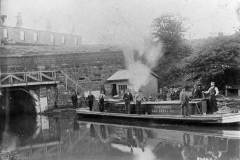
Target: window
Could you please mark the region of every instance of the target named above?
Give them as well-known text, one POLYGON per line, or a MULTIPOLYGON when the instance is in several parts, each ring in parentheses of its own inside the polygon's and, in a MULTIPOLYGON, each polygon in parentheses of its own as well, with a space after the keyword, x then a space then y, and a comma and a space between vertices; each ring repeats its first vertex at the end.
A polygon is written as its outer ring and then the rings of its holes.
POLYGON ((3 36, 4 38, 8 38, 8 31, 5 27, 5 29, 3 29, 3 36))
POLYGON ((119 94, 124 93, 127 89, 127 85, 118 85, 119 93, 119 94))
POLYGON ((20 31, 20 40, 24 41, 25 39, 25 32, 24 31, 20 31))
POLYGON ((36 31, 33 35, 33 38, 35 42, 38 41, 38 33, 36 31))

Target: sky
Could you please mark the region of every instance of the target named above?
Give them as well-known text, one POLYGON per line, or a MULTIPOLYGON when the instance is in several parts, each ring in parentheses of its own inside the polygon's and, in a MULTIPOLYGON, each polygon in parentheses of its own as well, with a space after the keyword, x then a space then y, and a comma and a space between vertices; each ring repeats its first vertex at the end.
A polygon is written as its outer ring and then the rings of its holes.
POLYGON ((234 33, 240 25, 240 22, 236 11, 240 5, 240 0, 6 0, 5 11, 8 17, 6 24, 10 26, 16 26, 16 17, 19 12, 21 13, 23 21, 23 27, 46 30, 47 24, 51 24, 52 31, 67 33, 73 33, 81 35, 83 43, 103 43, 107 44, 116 43, 131 43, 149 36, 151 32, 151 24, 154 18, 156 18, 164 14, 172 14, 181 16, 185 19, 184 24, 187 28, 185 38, 190 39, 205 38, 210 36, 214 36, 221 32, 226 35, 234 33))

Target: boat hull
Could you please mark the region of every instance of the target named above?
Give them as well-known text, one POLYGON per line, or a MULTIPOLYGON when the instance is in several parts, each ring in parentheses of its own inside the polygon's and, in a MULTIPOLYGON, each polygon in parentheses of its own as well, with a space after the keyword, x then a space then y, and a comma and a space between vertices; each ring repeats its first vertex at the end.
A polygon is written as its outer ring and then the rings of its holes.
POLYGON ((142 121, 143 122, 153 122, 165 124, 184 124, 203 125, 239 125, 240 123, 240 113, 217 114, 207 115, 194 115, 190 116, 174 115, 152 115, 146 114, 142 115, 136 114, 114 113, 102 112, 90 111, 86 109, 77 109, 76 111, 79 117, 86 118, 95 118, 99 120, 115 121, 119 120, 123 121, 123 120, 127 121, 138 122, 142 121))

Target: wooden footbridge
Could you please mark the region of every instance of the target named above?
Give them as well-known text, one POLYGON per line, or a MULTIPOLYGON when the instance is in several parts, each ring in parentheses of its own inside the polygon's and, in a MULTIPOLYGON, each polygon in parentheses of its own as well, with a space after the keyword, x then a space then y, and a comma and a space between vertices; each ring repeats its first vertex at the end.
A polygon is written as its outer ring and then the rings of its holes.
POLYGON ((35 109, 37 113, 42 112, 46 110, 50 107, 54 107, 57 105, 62 106, 70 104, 68 100, 69 99, 69 95, 71 91, 76 91, 80 90, 80 86, 77 80, 72 79, 68 74, 62 71, 50 70, 51 71, 45 70, 43 71, 36 71, 18 72, 0 73, 0 99, 2 95, 7 95, 11 92, 19 91, 23 91, 28 94, 35 99, 37 104, 35 109))
POLYGON ((5 73, 1 73, 0 76, 0 88, 15 87, 23 86, 40 85, 56 84, 60 82, 57 79, 57 72, 55 71, 29 71, 27 72, 21 72, 5 73))
POLYGON ((81 87, 78 82, 78 81, 71 78, 68 74, 63 71, 59 71, 53 70, 55 71, 35 71, 21 72, 1 73, 0 71, 0 89, 22 87, 22 88, 30 86, 38 86, 55 85, 59 86, 64 87, 64 91, 70 91, 74 90, 77 91, 82 88, 81 87))

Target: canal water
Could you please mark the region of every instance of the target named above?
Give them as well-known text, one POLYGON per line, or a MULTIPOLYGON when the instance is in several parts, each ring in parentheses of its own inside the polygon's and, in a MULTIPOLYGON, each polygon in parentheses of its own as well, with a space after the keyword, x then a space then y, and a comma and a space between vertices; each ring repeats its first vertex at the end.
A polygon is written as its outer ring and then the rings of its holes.
POLYGON ((11 117, 7 123, 1 123, 0 128, 0 145, 0 159, 19 160, 90 160, 240 160, 240 135, 238 129, 233 129, 201 128, 185 126, 186 127, 176 126, 162 126, 146 125, 142 126, 125 123, 123 124, 113 124, 87 121, 79 118, 73 113, 65 113, 56 114, 49 116, 27 116, 11 117))

